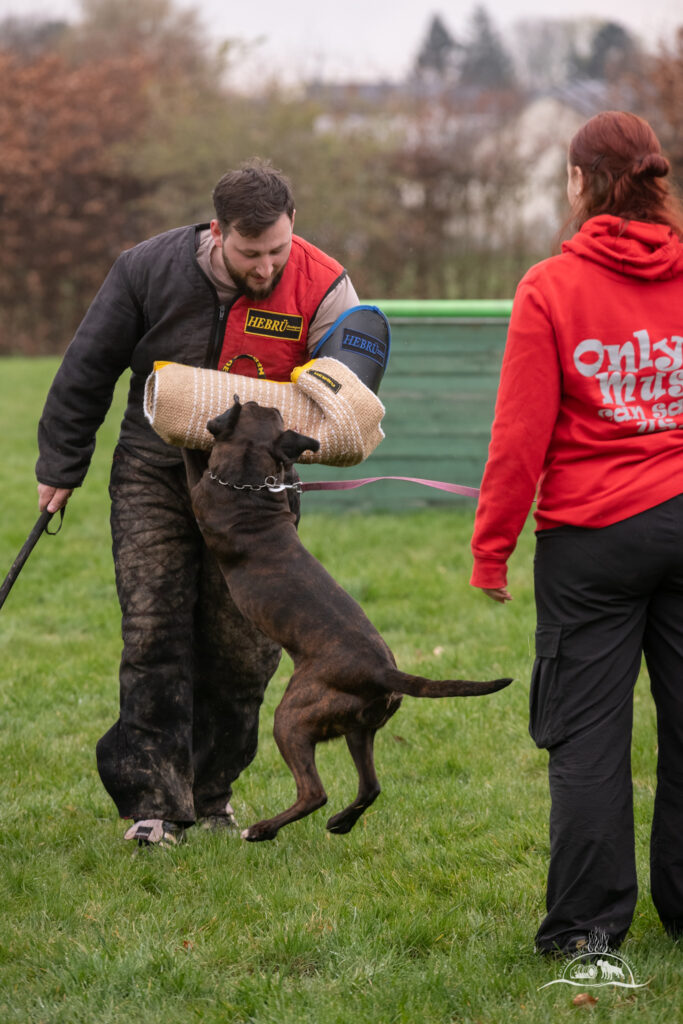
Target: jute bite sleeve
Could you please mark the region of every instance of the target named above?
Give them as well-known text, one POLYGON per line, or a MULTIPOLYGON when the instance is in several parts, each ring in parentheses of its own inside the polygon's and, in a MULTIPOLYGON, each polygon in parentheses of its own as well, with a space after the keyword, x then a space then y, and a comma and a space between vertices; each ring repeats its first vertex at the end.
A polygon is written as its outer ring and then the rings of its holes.
POLYGON ((159 436, 169 444, 190 449, 211 449, 214 439, 206 428, 206 422, 231 408, 235 394, 241 403, 254 401, 263 406, 274 406, 281 412, 286 428, 319 439, 321 448, 317 453, 305 452, 300 461, 304 463, 319 463, 337 466, 353 466, 368 457, 384 437, 380 424, 385 410, 377 396, 343 363, 328 357, 321 357, 293 370, 290 383, 247 377, 171 362, 157 362, 146 382, 144 401, 145 416, 159 436))

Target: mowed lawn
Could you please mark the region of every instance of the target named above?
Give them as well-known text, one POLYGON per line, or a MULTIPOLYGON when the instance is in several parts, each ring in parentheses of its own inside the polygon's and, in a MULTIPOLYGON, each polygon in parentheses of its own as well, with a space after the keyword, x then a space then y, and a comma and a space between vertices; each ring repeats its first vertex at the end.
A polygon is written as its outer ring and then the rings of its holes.
MULTIPOLYGON (((622 952, 641 988, 595 988, 592 1011, 572 1004, 580 988, 548 983, 561 977, 563 965, 536 958, 532 939, 542 913, 548 853, 546 759, 527 734, 528 681, 533 658, 532 531, 525 532, 511 567, 512 605, 497 606, 468 586, 473 502, 458 502, 410 512, 321 514, 314 493, 304 497, 301 538, 341 584, 353 594, 390 644, 402 669, 439 678, 515 676, 513 686, 489 697, 430 701, 409 699, 376 739, 376 760, 383 793, 348 836, 330 836, 324 821, 355 794, 356 776, 344 743, 319 748, 318 763, 330 799, 326 808, 282 830, 275 842, 251 845, 234 838, 191 831, 184 847, 134 856, 95 768, 94 743, 117 717, 119 625, 108 531, 107 474, 125 393, 121 388, 100 437, 87 483, 72 499, 60 535, 42 538, 0 613, 0 1020, 5 1024, 177 1024, 191 1022, 487 1024, 576 1020, 666 1022, 680 1021, 683 950, 666 939, 649 899, 647 863, 656 753, 654 713, 645 672, 637 687, 633 759, 641 894, 633 926, 622 952)), ((0 423, 2 427, 0 573, 4 577, 37 516, 34 476, 36 423, 56 360, 0 360, 0 423)), ((235 786, 234 807, 244 826, 285 807, 294 797, 293 781, 271 738, 272 715, 291 670, 286 656, 266 695, 257 758, 235 786)))

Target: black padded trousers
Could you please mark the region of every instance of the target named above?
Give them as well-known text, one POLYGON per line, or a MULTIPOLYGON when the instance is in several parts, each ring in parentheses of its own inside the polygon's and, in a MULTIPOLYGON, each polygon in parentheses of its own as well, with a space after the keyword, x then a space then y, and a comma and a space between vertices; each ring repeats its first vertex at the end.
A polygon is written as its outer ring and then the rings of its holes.
POLYGON ((597 933, 617 948, 631 924, 637 897, 631 767, 633 692, 644 653, 657 712, 658 732, 657 786, 651 835, 651 887, 653 902, 666 929, 674 935, 683 926, 683 495, 679 496, 642 513, 599 530, 566 527, 538 532, 535 565, 537 615, 536 654, 530 696, 530 732, 538 746, 549 749, 551 855, 547 889, 547 913, 535 939, 540 950, 562 948, 577 936, 597 933))
POLYGON ((278 664, 281 649, 244 620, 232 601, 221 573, 203 541, 192 512, 184 466, 156 468, 119 446, 115 451, 110 484, 112 536, 117 588, 122 612, 123 649, 120 667, 120 718, 96 745, 99 774, 121 817, 138 819, 157 818, 189 825, 202 816, 223 813, 235 780, 254 757, 257 749, 259 711, 265 689, 278 664))

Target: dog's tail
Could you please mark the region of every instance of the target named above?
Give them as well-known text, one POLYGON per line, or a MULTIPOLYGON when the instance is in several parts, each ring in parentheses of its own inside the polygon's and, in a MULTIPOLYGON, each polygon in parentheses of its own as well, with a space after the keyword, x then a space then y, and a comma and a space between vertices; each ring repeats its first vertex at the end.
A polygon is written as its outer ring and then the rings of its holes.
POLYGON ((478 696, 493 693, 506 687, 514 680, 510 678, 501 678, 489 681, 453 680, 435 680, 409 674, 393 668, 385 673, 382 684, 392 691, 415 697, 437 698, 459 696, 478 696))

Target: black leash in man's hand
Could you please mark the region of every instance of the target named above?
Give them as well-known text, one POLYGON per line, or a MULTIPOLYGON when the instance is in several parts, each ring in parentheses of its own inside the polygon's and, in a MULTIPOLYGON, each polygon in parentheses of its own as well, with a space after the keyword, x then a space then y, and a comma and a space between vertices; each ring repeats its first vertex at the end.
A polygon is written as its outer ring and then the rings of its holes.
POLYGON ((64 507, 60 511, 60 523, 56 530, 50 531, 47 526, 55 513, 44 510, 39 517, 16 558, 0 589, 0 607, 1 609, 12 587, 29 556, 43 532, 53 535, 57 534, 61 528, 64 516, 64 507))

